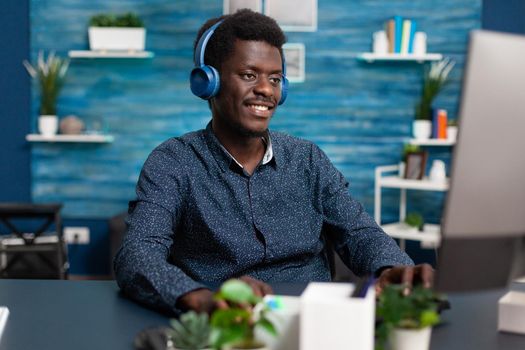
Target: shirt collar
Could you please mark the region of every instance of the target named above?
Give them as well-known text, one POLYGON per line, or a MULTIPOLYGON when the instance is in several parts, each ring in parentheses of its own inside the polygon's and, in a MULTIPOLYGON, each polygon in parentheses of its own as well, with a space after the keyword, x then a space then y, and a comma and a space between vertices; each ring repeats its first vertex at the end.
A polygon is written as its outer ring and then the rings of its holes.
MULTIPOLYGON (((220 142, 216 136, 213 132, 211 122, 210 120, 205 130, 205 134, 207 142, 209 146, 212 151, 213 155, 224 173, 230 166, 233 161, 239 168, 243 169, 243 167, 227 150, 220 142)), ((266 137, 261 138, 266 146, 266 150, 262 160, 262 164, 265 165, 271 162, 274 158, 272 139, 269 131, 266 137)))

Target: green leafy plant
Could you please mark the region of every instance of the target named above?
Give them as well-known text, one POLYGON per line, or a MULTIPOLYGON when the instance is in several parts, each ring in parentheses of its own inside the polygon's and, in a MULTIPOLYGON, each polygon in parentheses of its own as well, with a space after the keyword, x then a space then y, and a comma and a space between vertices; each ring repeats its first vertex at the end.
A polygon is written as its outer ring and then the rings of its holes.
POLYGON ((211 317, 211 343, 215 349, 220 349, 225 345, 230 345, 242 349, 253 349, 263 345, 255 339, 255 329, 259 327, 274 335, 277 334, 275 327, 267 317, 270 308, 264 303, 262 299, 254 294, 252 288, 243 281, 233 279, 225 282, 215 296, 216 301, 225 301, 230 307, 226 309, 218 309, 214 311, 211 317))
POLYGON ((177 349, 194 350, 198 350, 203 349, 209 346, 210 334, 209 316, 205 313, 197 313, 194 311, 189 311, 189 312, 182 314, 179 319, 174 319, 170 320, 171 328, 168 332, 169 339, 173 342, 173 344, 177 349))
POLYGON ((93 27, 144 27, 143 23, 139 16, 133 13, 129 12, 124 14, 119 15, 109 14, 99 14, 95 15, 90 18, 89 25, 93 27))
POLYGON ((382 350, 390 333, 394 328, 415 329, 420 329, 435 325, 441 320, 437 311, 439 301, 445 298, 430 289, 423 288, 422 286, 416 286, 412 289, 411 293, 405 296, 403 292, 405 287, 402 285, 388 285, 383 290, 377 301, 376 310, 376 317, 379 321, 379 325, 376 328, 376 350, 382 350))
POLYGON ((450 72, 456 63, 448 58, 446 58, 438 62, 432 62, 429 69, 427 66, 423 79, 423 84, 420 99, 416 105, 415 114, 416 119, 421 120, 431 120, 432 116, 431 110, 433 101, 438 94, 446 84, 450 72))
POLYGON ((418 213, 408 213, 405 219, 405 223, 410 226, 416 228, 421 231, 424 225, 424 219, 422 215, 418 213))
POLYGON ((26 60, 23 61, 24 66, 32 78, 37 80, 41 96, 40 113, 42 115, 56 115, 56 102, 64 82, 69 65, 69 60, 60 58, 53 51, 48 54, 47 59, 45 59, 43 51, 39 51, 38 55, 37 64, 33 66, 26 60))

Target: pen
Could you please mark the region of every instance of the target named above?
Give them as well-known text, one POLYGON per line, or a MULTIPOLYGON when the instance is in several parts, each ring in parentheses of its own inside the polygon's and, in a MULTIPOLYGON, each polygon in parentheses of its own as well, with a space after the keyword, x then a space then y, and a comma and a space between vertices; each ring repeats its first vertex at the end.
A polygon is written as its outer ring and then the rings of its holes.
POLYGON ((355 289, 354 289, 350 297, 357 298, 362 298, 366 297, 367 292, 370 286, 375 282, 375 278, 372 276, 366 276, 362 278, 356 283, 355 289))

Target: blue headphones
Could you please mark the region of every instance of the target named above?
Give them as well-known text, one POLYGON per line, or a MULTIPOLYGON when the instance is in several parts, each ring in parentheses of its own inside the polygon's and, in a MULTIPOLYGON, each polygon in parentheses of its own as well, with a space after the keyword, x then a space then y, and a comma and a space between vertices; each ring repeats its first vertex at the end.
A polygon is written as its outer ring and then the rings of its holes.
MULTIPOLYGON (((216 68, 213 67, 204 63, 204 58, 206 46, 211 37, 216 29, 224 20, 220 20, 203 33, 196 47, 194 58, 195 67, 192 70, 190 76, 190 87, 193 94, 203 99, 207 100, 217 95, 220 87, 220 75, 216 68)), ((288 80, 286 77, 286 66, 283 54, 282 61, 281 97, 279 103, 279 105, 283 104, 286 99, 288 90, 288 80)))

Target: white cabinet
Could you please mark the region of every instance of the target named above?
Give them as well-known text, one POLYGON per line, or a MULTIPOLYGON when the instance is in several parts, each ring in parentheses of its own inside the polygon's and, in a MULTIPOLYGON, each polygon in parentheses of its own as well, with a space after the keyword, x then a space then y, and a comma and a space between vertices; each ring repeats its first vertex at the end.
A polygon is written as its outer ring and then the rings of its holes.
POLYGON ((406 193, 407 189, 430 191, 447 191, 449 187, 449 179, 441 182, 431 181, 426 178, 422 180, 413 180, 401 178, 398 174, 399 170, 399 165, 391 165, 389 166, 380 166, 375 168, 374 216, 375 220, 383 229, 386 233, 392 237, 400 240, 400 246, 404 251, 405 247, 405 240, 411 240, 420 241, 423 248, 437 248, 440 244, 441 238, 440 225, 425 224, 423 232, 404 223, 406 216, 406 193), (381 194, 382 188, 396 188, 400 189, 399 217, 399 222, 386 224, 381 224, 381 194))

